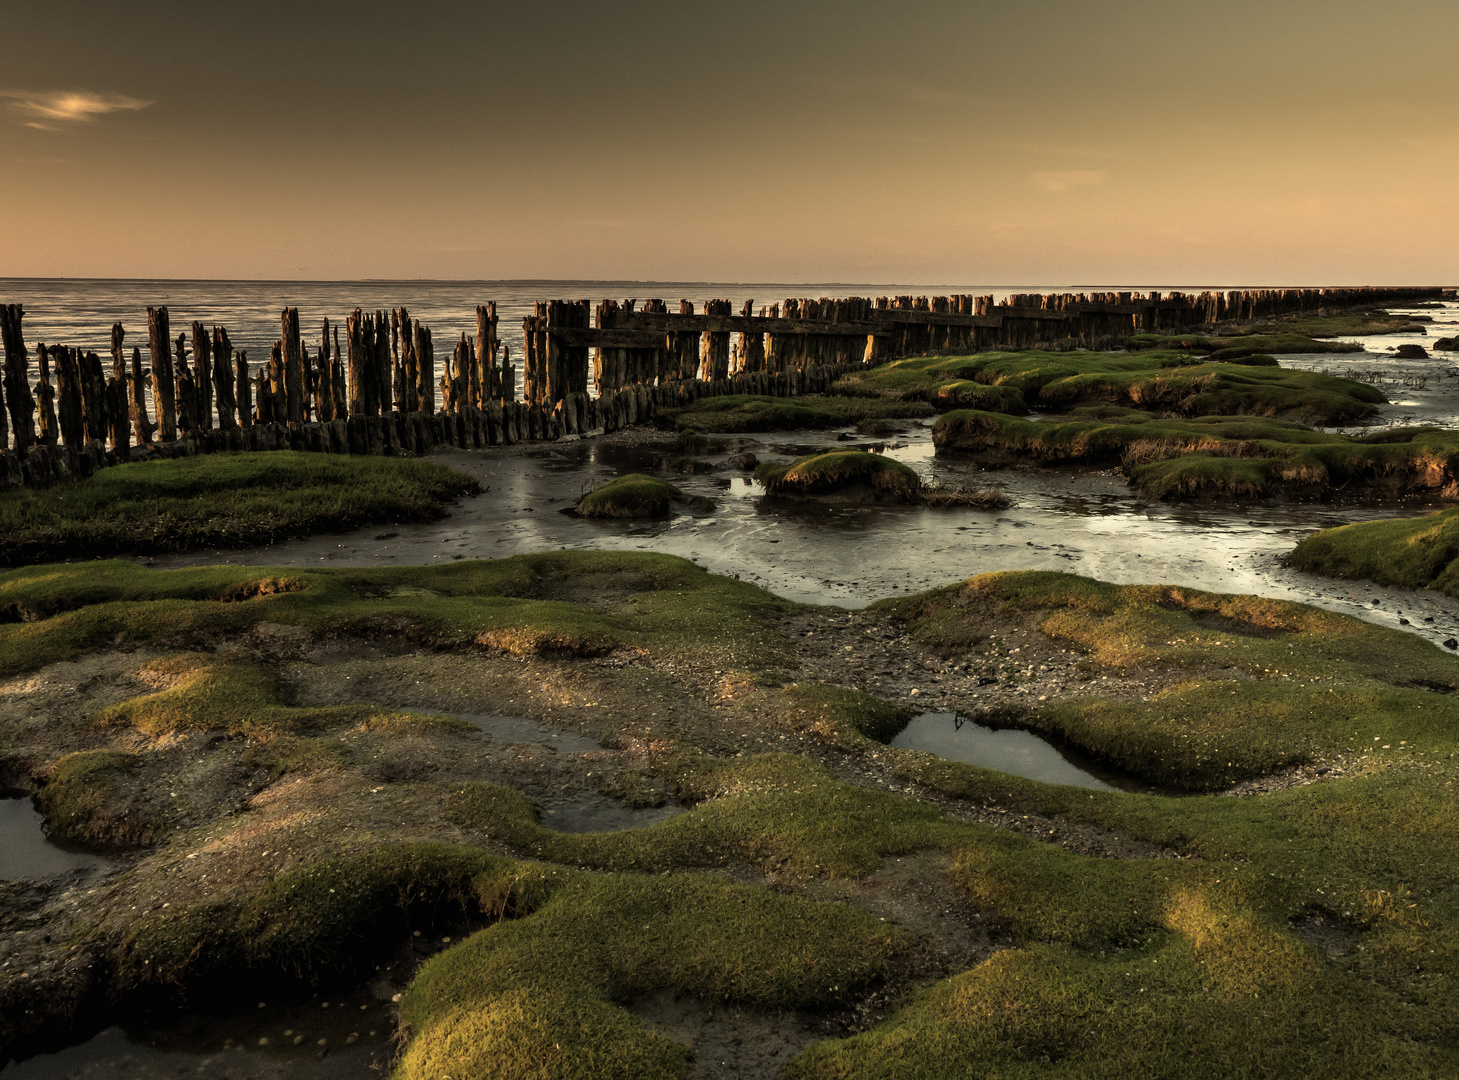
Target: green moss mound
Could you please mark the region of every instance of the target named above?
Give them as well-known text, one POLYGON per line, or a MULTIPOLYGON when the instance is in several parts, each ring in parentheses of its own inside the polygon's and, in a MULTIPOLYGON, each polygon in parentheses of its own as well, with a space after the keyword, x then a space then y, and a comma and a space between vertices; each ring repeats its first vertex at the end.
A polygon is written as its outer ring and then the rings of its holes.
POLYGON ((348 531, 364 525, 430 520, 441 516, 445 504, 480 491, 477 480, 433 462, 407 459, 337 456, 298 452, 269 452, 207 455, 128 464, 102 470, 87 479, 55 484, 43 489, 14 488, 0 492, 0 567, 71 557, 182 551, 203 547, 234 547, 320 533, 348 531))
POLYGON ((953 411, 940 418, 933 431, 937 452, 1000 455, 1046 462, 1118 462, 1143 496, 1153 498, 1270 497, 1283 491, 1322 496, 1340 488, 1401 494, 1420 490, 1445 496, 1459 492, 1459 433, 1437 428, 1394 429, 1359 437, 1319 432, 1292 422, 1263 418, 1213 416, 1188 419, 1162 419, 1137 410, 1075 410, 1068 419, 1030 420, 971 410, 953 411))
POLYGON ((1379 584, 1413 588, 1431 587, 1454 597, 1459 594, 1459 508, 1413 518, 1363 522, 1323 530, 1301 540, 1288 557, 1289 564, 1301 570, 1347 579, 1367 579, 1379 584))
POLYGON ((886 973, 905 940, 904 934, 865 914, 840 905, 816 903, 694 875, 653 878, 615 875, 572 881, 529 918, 489 928, 424 965, 402 1002, 402 1020, 412 1035, 395 1072, 403 1080, 447 1075, 640 1080, 683 1076, 687 1049, 648 1028, 619 1004, 658 990, 689 994, 706 1001, 768 1008, 823 1008, 846 1001, 886 973))
POLYGON ((961 406, 1007 414, 1022 414, 1035 407, 1062 410, 1091 405, 1118 405, 1184 416, 1243 415, 1283 417, 1324 424, 1346 423, 1373 415, 1386 398, 1371 386, 1334 376, 1278 368, 1274 359, 1251 348, 1226 347, 1221 363, 1193 358, 1188 350, 1169 349, 1128 355, 1087 352, 991 352, 962 357, 923 357, 900 360, 842 380, 849 387, 927 399, 943 407, 961 406))
POLYGON ((673 501, 683 497, 679 489, 653 477, 635 473, 618 477, 584 496, 577 504, 578 515, 586 517, 621 518, 649 518, 666 516, 671 512, 673 501))
POLYGON ((757 466, 754 475, 769 493, 776 495, 818 496, 867 491, 873 499, 903 502, 916 501, 923 485, 915 470, 882 455, 859 450, 849 450, 807 456, 790 463, 765 462, 757 466))
POLYGON ((932 408, 923 402, 886 400, 874 396, 863 397, 832 394, 781 398, 755 395, 729 395, 699 399, 686 407, 660 411, 661 422, 672 427, 692 429, 699 433, 758 432, 801 430, 819 430, 854 425, 864 420, 914 418, 932 415, 932 408))
MULTIPOLYGON (((210 648, 220 641, 235 641, 263 622, 297 628, 308 640, 337 633, 368 638, 387 634, 431 648, 488 649, 515 655, 592 656, 614 651, 656 649, 666 656, 697 649, 706 642, 725 644, 727 661, 777 656, 779 646, 756 632, 761 616, 788 608, 788 603, 744 582, 713 575, 686 559, 641 552, 562 551, 503 559, 453 562, 452 566, 316 570, 216 567, 159 571, 122 561, 32 567, 0 573, 0 610, 9 614, 0 625, 0 673, 14 675, 105 646, 165 645, 174 649, 210 648), (581 589, 610 578, 617 601, 604 606, 581 606, 570 601, 581 589)), ((266 706, 262 689, 237 689, 240 710, 266 706)), ((224 679, 228 671, 225 665, 206 678, 224 679)))
POLYGON ((1211 354, 1221 350, 1240 349, 1269 354, 1346 353, 1363 352, 1363 346, 1356 342, 1322 340, 1302 332, 1278 331, 1269 333, 1254 333, 1224 336, 1138 334, 1131 337, 1127 346, 1131 351, 1164 350, 1177 349, 1193 353, 1211 354))

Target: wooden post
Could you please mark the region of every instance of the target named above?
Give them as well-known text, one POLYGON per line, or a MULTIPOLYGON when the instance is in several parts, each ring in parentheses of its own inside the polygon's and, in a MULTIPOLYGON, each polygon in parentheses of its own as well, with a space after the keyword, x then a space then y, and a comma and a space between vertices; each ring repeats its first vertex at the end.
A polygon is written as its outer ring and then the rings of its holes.
POLYGON ((495 301, 477 307, 476 365, 479 370, 480 390, 479 408, 490 401, 503 399, 498 361, 497 317, 495 301))
POLYGON ((49 350, 50 357, 55 364, 56 372, 56 401, 60 434, 65 445, 79 449, 85 442, 80 372, 76 352, 68 348, 52 345, 49 350))
POLYGON ((213 430, 213 401, 214 397, 212 343, 211 337, 201 321, 193 321, 192 326, 192 338, 193 362, 197 401, 196 420, 199 430, 206 432, 213 430))
POLYGON ((348 392, 345 378, 344 357, 340 347, 339 327, 337 323, 332 327, 333 335, 333 355, 330 372, 331 384, 331 396, 333 404, 332 420, 346 420, 350 414, 348 404, 348 392))
POLYGON ((414 334, 414 353, 416 365, 414 379, 417 410, 432 416, 436 410, 435 404, 436 390, 435 362, 431 330, 417 320, 413 322, 414 334))
POLYGON ((113 377, 125 380, 127 376, 127 369, 124 345, 125 331, 122 323, 118 322, 113 324, 111 335, 111 351, 113 363, 113 377))
POLYGON ((90 350, 82 357, 78 348, 77 353, 80 364, 81 388, 86 442, 105 443, 109 437, 109 427, 107 387, 99 355, 90 350))
POLYGON ((3 382, 5 407, 8 409, 17 452, 24 452, 36 442, 35 405, 28 378, 28 352, 24 344, 22 328, 23 306, 18 304, 0 305, 0 335, 5 353, 3 382))
POLYGON ((38 373, 38 382, 36 386, 38 431, 37 442, 54 446, 58 440, 58 427, 55 406, 55 391, 51 383, 47 347, 42 343, 37 343, 36 358, 38 373))
POLYGON ((146 380, 142 366, 140 348, 133 347, 131 359, 131 376, 129 382, 129 416, 131 424, 133 441, 140 446, 151 445, 154 427, 147 413, 146 396, 146 380))
POLYGON ((304 363, 298 312, 298 308, 285 308, 281 317, 281 359, 280 372, 282 379, 283 405, 283 418, 291 427, 304 423, 306 410, 304 394, 304 363))
POLYGON ((212 331, 212 347, 213 375, 216 395, 219 430, 230 431, 239 428, 232 345, 224 327, 215 326, 212 331))
POLYGON ((323 321, 321 346, 317 355, 313 383, 314 414, 316 421, 322 423, 330 421, 334 418, 332 360, 329 322, 326 317, 323 321))
POLYGON ((155 308, 148 307, 149 350, 151 363, 151 385, 154 411, 157 418, 157 428, 163 442, 176 441, 177 427, 174 372, 171 351, 170 331, 167 307, 155 308))
MULTIPOLYGON (((124 359, 120 366, 121 374, 113 376, 107 383, 105 391, 107 406, 107 446, 120 461, 127 461, 130 449, 130 431, 128 381, 124 359)), ((120 342, 114 340, 115 345, 119 350, 120 342)))
POLYGON ((198 427, 196 385, 187 361, 186 337, 180 334, 176 341, 176 366, 175 370, 177 411, 177 421, 179 430, 185 433, 195 432, 198 427))
POLYGON ((253 426, 253 405, 251 399, 251 386, 246 350, 236 352, 236 364, 235 387, 237 402, 237 416, 241 430, 253 426))

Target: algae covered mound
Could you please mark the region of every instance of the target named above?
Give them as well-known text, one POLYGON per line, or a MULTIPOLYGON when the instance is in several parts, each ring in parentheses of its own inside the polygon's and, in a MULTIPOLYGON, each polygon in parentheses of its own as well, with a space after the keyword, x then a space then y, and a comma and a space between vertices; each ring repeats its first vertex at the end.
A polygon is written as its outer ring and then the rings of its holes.
POLYGON ((876 396, 858 397, 832 394, 783 398, 755 395, 729 395, 701 398, 682 408, 660 410, 661 422, 672 427, 712 433, 789 431, 802 429, 819 430, 854 425, 864 420, 917 418, 931 415, 933 410, 924 403, 880 399, 876 396))
POLYGON ((1346 423, 1371 416, 1386 398, 1371 386, 1329 375, 1278 368, 1274 359, 1234 348, 1229 363, 1198 359, 1183 351, 1144 352, 1133 355, 1084 352, 992 352, 963 357, 910 358, 847 377, 842 382, 849 388, 899 393, 943 406, 965 406, 987 411, 1021 415, 1033 407, 1063 410, 1078 406, 1104 404, 1130 406, 1187 416, 1247 414, 1288 418, 1326 424, 1346 423))
POLYGON ((10 964, 0 974, 0 1056, 64 1029, 82 1005, 220 997, 243 1006, 351 978, 371 981, 370 1025, 398 1031, 398 1077, 681 1077, 708 1045, 731 1057, 773 1023, 794 1029, 772 1064, 792 1078, 951 1077, 1441 1076, 1452 1070, 1459 1008, 1459 659, 1415 636, 1302 604, 1159 585, 1116 585, 1054 572, 988 574, 856 612, 798 605, 673 557, 635 552, 559 552, 437 567, 308 570, 226 567, 160 571, 113 561, 0 573, 0 673, 0 766, 42 788, 40 804, 77 839, 126 841, 119 868, 77 887, 74 877, 0 890, 10 964), (1056 786, 885 744, 931 694, 959 695, 971 715, 996 698, 1000 721, 1064 740, 1143 782, 1143 791, 1056 786), (680 812, 650 825, 574 833, 550 827, 544 807, 559 796, 655 791, 680 812), (547 728, 595 737, 587 753, 489 736, 468 720, 483 704, 547 728), (664 999, 700 1003, 708 1017, 703 1041, 662 1020, 664 999), (416 973, 380 970, 397 949, 429 957, 416 973), (886 688, 893 669, 919 696, 886 688))
MULTIPOLYGON (((1195 353, 1213 354, 1225 351, 1245 351, 1268 354, 1349 353, 1365 351, 1359 342, 1320 340, 1321 334, 1326 332, 1327 324, 1314 324, 1313 329, 1322 333, 1313 334, 1282 330, 1272 327, 1270 333, 1252 333, 1228 336, 1138 334, 1131 337, 1127 346, 1131 351, 1165 350, 1177 349, 1195 353)), ((1396 332, 1390 330, 1372 331, 1354 329, 1340 332, 1396 332)))
POLYGON ((1323 530, 1301 540, 1287 558, 1290 565, 1302 570, 1342 578, 1371 580, 1379 584, 1413 588, 1431 587, 1452 596, 1459 596, 1459 508, 1412 518, 1362 522, 1323 530))
POLYGON ((809 455, 790 463, 766 462, 756 467, 754 475, 772 495, 823 495, 865 493, 876 499, 903 502, 915 502, 924 485, 914 470, 890 458, 862 450, 848 450, 809 455))
POLYGON ((283 451, 263 453, 214 454, 127 464, 105 469, 86 479, 58 483, 42 489, 13 488, 0 493, 0 566, 53 559, 139 552, 151 553, 259 544, 289 537, 350 530, 364 525, 429 520, 441 516, 445 504, 480 491, 476 479, 433 462, 394 458, 357 457, 283 451))
POLYGON ((1293 422, 1253 417, 1203 417, 1163 420, 1143 411, 1111 408, 1074 410, 1067 418, 1031 420, 972 410, 952 411, 939 419, 932 434, 937 453, 1005 456, 1044 462, 1118 462, 1142 495, 1153 498, 1268 497, 1285 491, 1313 497, 1327 497, 1336 489, 1376 491, 1392 494, 1421 491, 1447 496, 1459 492, 1459 433, 1439 428, 1393 429, 1358 437, 1316 431, 1293 422))
POLYGON ((577 513, 584 517, 621 518, 649 518, 666 516, 671 512, 673 501, 685 498, 679 489, 661 480, 642 474, 634 473, 618 477, 583 496, 576 506, 577 513))

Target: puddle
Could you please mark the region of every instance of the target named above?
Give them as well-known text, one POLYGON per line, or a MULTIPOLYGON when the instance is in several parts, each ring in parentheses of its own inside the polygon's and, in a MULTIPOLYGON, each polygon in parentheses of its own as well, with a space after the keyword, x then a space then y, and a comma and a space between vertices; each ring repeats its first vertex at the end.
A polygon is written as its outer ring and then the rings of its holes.
POLYGON ((452 716, 468 722, 495 740, 506 743, 541 744, 562 753, 580 753, 600 751, 604 747, 595 739, 575 733, 546 728, 526 718, 456 712, 436 709, 406 707, 402 710, 419 714, 452 716))
POLYGON ((924 751, 946 758, 1046 783, 1075 786, 1104 791, 1115 791, 1121 789, 1096 775, 1070 751, 1060 748, 1031 732, 1013 729, 994 729, 978 724, 955 713, 931 711, 914 718, 890 744, 894 747, 924 751))
POLYGON ((50 839, 45 829, 44 818, 34 807, 29 798, 22 795, 9 795, 0 799, 0 880, 43 880, 60 876, 71 871, 97 869, 111 865, 109 861, 99 856, 64 847, 50 839))
POLYGON ((599 792, 582 792, 565 799, 542 803, 540 815, 541 824, 558 832, 571 833, 610 832, 645 827, 665 820, 683 812, 681 807, 671 804, 654 808, 634 808, 599 792))
POLYGON ((395 1016, 389 997, 398 987, 387 978, 377 977, 376 983, 331 997, 245 1007, 222 1013, 179 1008, 107 1028, 81 1043, 4 1066, 4 1080, 49 1080, 122 1077, 149 1078, 186 1076, 224 1080, 378 1080, 391 1059, 395 1016))

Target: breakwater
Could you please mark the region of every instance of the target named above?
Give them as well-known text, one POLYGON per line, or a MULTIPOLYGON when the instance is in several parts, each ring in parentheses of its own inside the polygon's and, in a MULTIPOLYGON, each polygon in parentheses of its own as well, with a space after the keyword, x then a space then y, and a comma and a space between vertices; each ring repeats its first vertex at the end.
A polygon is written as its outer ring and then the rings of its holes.
POLYGON ((519 375, 499 335, 495 304, 477 306, 475 335, 462 334, 438 364, 430 329, 403 309, 352 312, 342 327, 323 321, 317 346, 306 344, 297 309, 285 308, 269 359, 256 363, 232 346, 226 327, 195 323, 174 338, 167 308, 148 308, 147 361, 119 322, 112 327, 110 377, 99 354, 59 344, 26 344, 21 305, 0 305, 5 367, 0 389, 0 484, 43 484, 123 461, 224 450, 294 449, 357 454, 423 453, 440 444, 471 448, 615 430, 703 396, 735 394, 795 395, 822 391, 847 370, 914 355, 1005 349, 1117 349, 1134 333, 1187 331, 1225 322, 1436 300, 1445 294, 1438 286, 1334 289, 1272 289, 1219 292, 1016 294, 1000 305, 990 296, 794 299, 760 308, 747 301, 736 314, 728 301, 709 301, 699 313, 685 300, 672 313, 663 301, 543 301, 523 321, 519 375))

